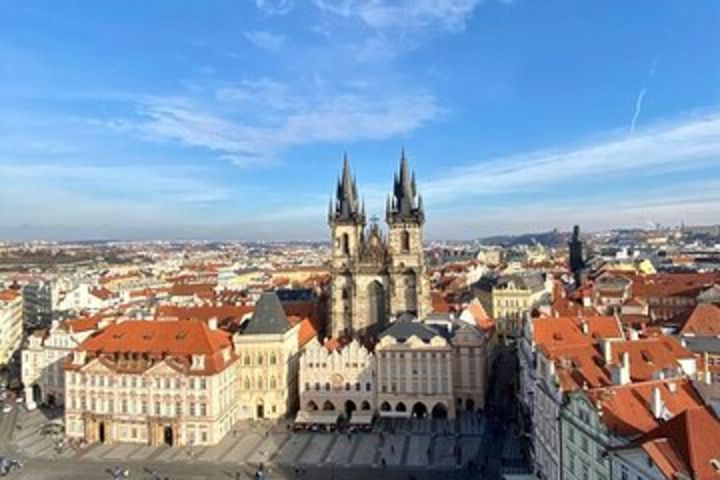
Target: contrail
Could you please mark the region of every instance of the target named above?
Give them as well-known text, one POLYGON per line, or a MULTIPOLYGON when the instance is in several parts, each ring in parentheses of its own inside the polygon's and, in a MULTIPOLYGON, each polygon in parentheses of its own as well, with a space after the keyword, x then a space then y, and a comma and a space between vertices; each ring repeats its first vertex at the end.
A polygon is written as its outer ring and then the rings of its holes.
POLYGON ((640 91, 637 97, 636 101, 635 110, 632 119, 630 129, 630 134, 634 133, 637 121, 641 112, 642 108, 643 101, 647 91, 647 87, 643 87, 640 91))

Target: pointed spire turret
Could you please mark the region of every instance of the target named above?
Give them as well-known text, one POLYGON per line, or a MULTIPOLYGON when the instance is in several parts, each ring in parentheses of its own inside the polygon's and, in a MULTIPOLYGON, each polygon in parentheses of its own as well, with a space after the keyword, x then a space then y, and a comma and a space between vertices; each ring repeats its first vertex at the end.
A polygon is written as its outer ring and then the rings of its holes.
POLYGON ((394 179, 392 201, 389 208, 388 221, 396 221, 417 222, 422 223, 424 220, 424 215, 420 207, 417 192, 417 186, 414 172, 410 171, 406 154, 402 148, 399 168, 399 172, 395 174, 394 179))
POLYGON ((336 221, 364 223, 364 215, 360 210, 360 204, 356 180, 352 174, 347 153, 345 153, 343 159, 343 168, 341 176, 338 180, 336 192, 335 208, 331 208, 332 213, 329 222, 336 221))

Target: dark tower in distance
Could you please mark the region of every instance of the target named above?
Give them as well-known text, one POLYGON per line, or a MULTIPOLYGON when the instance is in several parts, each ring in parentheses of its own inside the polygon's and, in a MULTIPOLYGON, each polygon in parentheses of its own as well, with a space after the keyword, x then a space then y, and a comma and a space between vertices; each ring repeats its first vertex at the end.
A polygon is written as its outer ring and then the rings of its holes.
POLYGON ((572 237, 568 244, 569 250, 569 263, 570 269, 575 279, 576 286, 580 286, 582 279, 582 273, 585 268, 585 262, 583 256, 583 245, 580 239, 580 226, 574 225, 572 237))

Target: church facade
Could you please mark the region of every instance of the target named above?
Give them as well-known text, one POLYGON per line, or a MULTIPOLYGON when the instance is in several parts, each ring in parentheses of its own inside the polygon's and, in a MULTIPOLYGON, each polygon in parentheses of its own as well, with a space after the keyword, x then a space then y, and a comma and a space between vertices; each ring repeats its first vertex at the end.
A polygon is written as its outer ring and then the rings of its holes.
POLYGON ((328 217, 332 238, 332 271, 329 332, 334 338, 382 331, 393 321, 406 313, 421 319, 431 311, 430 288, 424 260, 422 230, 425 219, 422 198, 417 192, 414 173, 410 173, 406 156, 402 153, 399 170, 394 179, 392 194, 388 196, 386 208, 387 234, 383 233, 377 223, 367 224, 364 203, 360 201, 356 181, 351 173, 349 163, 345 158, 341 177, 338 181, 335 197, 330 203, 328 217))

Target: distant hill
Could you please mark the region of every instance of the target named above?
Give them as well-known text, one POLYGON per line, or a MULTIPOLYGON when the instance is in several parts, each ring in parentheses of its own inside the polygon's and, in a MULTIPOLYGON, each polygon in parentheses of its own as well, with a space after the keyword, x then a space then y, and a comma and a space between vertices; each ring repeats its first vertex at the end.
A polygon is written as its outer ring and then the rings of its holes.
POLYGON ((546 232, 522 234, 520 235, 505 235, 486 237, 479 239, 480 244, 485 245, 498 245, 506 247, 525 245, 532 245, 539 244, 548 247, 565 247, 570 238, 570 232, 559 232, 556 230, 546 232))

